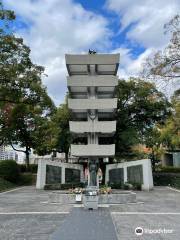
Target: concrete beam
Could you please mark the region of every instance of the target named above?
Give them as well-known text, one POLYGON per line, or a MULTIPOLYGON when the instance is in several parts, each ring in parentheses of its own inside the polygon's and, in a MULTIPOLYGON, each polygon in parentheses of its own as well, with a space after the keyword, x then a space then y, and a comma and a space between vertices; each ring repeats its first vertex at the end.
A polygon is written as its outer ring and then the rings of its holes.
POLYGON ((86 65, 84 64, 91 65, 97 64, 104 65, 110 65, 119 64, 120 56, 120 54, 91 54, 79 55, 65 54, 66 64, 73 65, 86 65))

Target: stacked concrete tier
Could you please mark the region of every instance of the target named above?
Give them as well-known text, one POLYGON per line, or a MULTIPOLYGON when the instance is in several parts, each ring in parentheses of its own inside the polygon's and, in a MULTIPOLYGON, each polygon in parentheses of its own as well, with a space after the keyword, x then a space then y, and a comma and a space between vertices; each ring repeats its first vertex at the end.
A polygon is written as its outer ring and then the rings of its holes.
POLYGON ((66 64, 69 75, 67 78, 67 82, 69 93, 68 106, 72 113, 72 121, 70 121, 70 130, 74 136, 74 138, 82 138, 87 140, 86 143, 82 143, 71 144, 71 155, 84 158, 99 157, 109 157, 115 155, 115 145, 109 143, 103 144, 100 142, 100 138, 108 139, 108 138, 112 137, 116 130, 116 122, 113 118, 117 107, 117 100, 115 97, 115 88, 118 83, 118 77, 116 76, 119 64, 119 54, 88 54, 84 55, 66 55, 66 64))

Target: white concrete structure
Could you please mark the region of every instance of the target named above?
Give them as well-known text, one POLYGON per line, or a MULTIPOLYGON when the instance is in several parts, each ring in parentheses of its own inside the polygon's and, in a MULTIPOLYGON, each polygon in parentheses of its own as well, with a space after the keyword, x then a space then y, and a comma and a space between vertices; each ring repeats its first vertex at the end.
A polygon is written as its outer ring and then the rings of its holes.
POLYGON ((67 82, 69 93, 68 106, 72 114, 72 121, 70 121, 70 130, 73 135, 75 140, 80 138, 84 140, 80 142, 74 142, 71 146, 71 155, 83 158, 97 160, 101 157, 112 157, 115 153, 115 145, 107 140, 112 137, 116 130, 116 121, 114 121, 114 113, 117 107, 117 100, 115 97, 115 88, 118 84, 117 70, 119 65, 119 54, 96 54, 72 55, 66 54, 66 64, 69 75, 67 78, 67 82))
POLYGON ((106 165, 106 173, 105 180, 107 184, 109 181, 109 171, 112 169, 123 169, 124 174, 124 183, 128 182, 129 181, 128 179, 127 168, 129 167, 142 165, 142 171, 143 179, 142 190, 149 190, 153 188, 153 179, 152 175, 151 160, 149 159, 145 159, 141 160, 131 161, 120 163, 106 165))
POLYGON ((80 178, 82 179, 84 178, 83 173, 83 166, 78 164, 63 163, 54 161, 47 160, 43 159, 39 159, 38 164, 37 180, 36 184, 36 188, 39 189, 44 189, 44 187, 46 184, 46 173, 47 173, 46 169, 47 165, 59 167, 61 167, 61 182, 62 184, 65 183, 65 169, 68 168, 80 170, 80 178))

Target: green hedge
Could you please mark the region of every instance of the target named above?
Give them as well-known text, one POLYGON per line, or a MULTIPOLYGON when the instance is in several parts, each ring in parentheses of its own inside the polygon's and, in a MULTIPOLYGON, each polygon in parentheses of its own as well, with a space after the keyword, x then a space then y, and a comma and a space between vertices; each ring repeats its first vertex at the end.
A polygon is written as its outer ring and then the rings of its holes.
POLYGON ((2 178, 0 178, 0 192, 5 191, 9 189, 11 189, 15 187, 16 187, 16 185, 2 178))
POLYGON ((36 174, 28 173, 21 173, 20 177, 19 178, 18 184, 21 185, 35 185, 36 181, 36 174))
POLYGON ((167 167, 161 167, 159 170, 159 172, 163 172, 172 173, 180 173, 180 168, 174 167, 169 167, 171 166, 167 167))
POLYGON ((78 188, 78 187, 82 188, 84 187, 84 183, 67 183, 63 184, 59 183, 60 184, 46 184, 44 188, 44 190, 66 190, 74 188, 78 188))
POLYGON ((107 185, 113 189, 117 189, 128 190, 141 190, 141 183, 132 183, 134 182, 123 183, 119 182, 121 183, 111 183, 107 185))
POLYGON ((121 183, 110 183, 107 185, 113 189, 122 189, 123 188, 123 184, 121 183))
POLYGON ((0 163, 0 177, 4 179, 13 183, 17 183, 19 179, 19 175, 20 176, 18 164, 13 160, 1 160, 0 163))
POLYGON ((171 186, 176 188, 180 188, 180 173, 166 173, 161 172, 157 173, 154 173, 153 175, 154 185, 157 186, 171 186))
POLYGON ((18 165, 21 173, 29 172, 33 173, 37 173, 38 164, 31 164, 30 163, 29 168, 28 170, 26 164, 20 164, 18 165))

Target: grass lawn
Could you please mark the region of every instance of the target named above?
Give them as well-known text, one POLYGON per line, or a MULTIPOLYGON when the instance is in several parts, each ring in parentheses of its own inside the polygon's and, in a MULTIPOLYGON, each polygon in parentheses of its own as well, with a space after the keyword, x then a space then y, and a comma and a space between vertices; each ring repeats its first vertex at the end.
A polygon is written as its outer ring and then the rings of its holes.
POLYGON ((18 186, 8 181, 1 178, 0 179, 0 192, 1 192, 14 188, 18 186))

